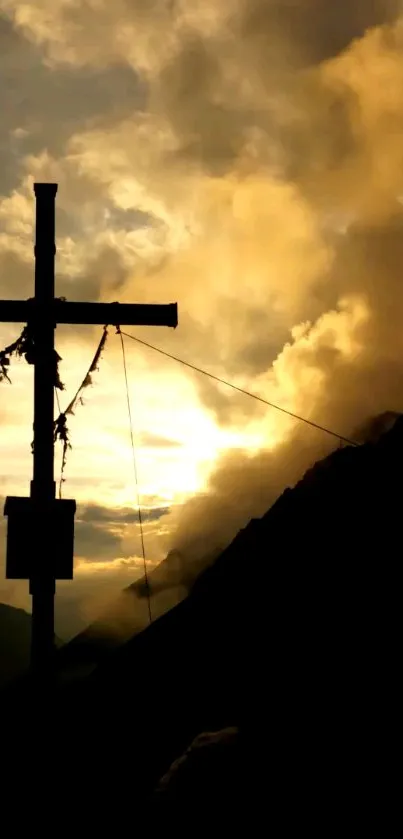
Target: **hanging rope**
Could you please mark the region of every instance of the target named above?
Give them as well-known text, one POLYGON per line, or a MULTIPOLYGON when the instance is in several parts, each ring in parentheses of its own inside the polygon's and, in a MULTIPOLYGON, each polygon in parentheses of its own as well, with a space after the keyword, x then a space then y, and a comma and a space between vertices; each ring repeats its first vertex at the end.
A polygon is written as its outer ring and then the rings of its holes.
MULTIPOLYGON (((62 495, 62 485, 64 481, 64 473, 66 465, 67 453, 71 446, 67 418, 69 414, 74 415, 74 410, 77 404, 84 404, 81 394, 84 389, 93 384, 92 375, 97 369, 108 335, 108 326, 105 324, 102 336, 90 365, 77 391, 65 411, 61 412, 58 390, 64 391, 65 387, 60 377, 59 370, 59 364, 62 360, 58 353, 54 350, 54 385, 58 408, 58 416, 54 424, 54 442, 61 441, 63 445, 61 472, 59 483, 59 499, 62 495)), ((7 381, 11 384, 9 373, 10 361, 13 356, 20 357, 24 356, 27 363, 31 365, 35 363, 35 344, 32 328, 29 323, 23 328, 19 337, 11 344, 5 347, 0 353, 0 382, 7 381)), ((33 452, 33 442, 30 448, 33 452)))
POLYGON ((98 365, 108 337, 108 327, 106 324, 103 329, 103 333, 91 363, 80 385, 65 411, 60 411, 60 404, 58 399, 58 406, 59 414, 54 424, 54 443, 59 440, 63 443, 61 470, 59 482, 59 498, 62 498, 62 485, 65 481, 64 476, 68 450, 72 448, 70 440, 70 433, 67 424, 67 415, 74 415, 74 410, 77 404, 84 404, 82 395, 82 391, 93 384, 92 374, 99 369, 98 365))
POLYGON ((137 500, 138 513, 141 544, 143 560, 144 576, 148 609, 149 624, 152 624, 151 598, 151 594, 148 575, 145 548, 140 498, 138 475, 135 447, 133 426, 128 381, 125 347, 122 332, 118 325, 116 329, 121 341, 122 354, 125 382, 129 422, 131 442, 133 463, 137 500))
POLYGON ((250 397, 314 428, 334 437, 343 442, 353 446, 359 446, 357 442, 341 435, 328 428, 277 405, 257 395, 243 389, 217 376, 186 361, 148 343, 128 333, 123 332, 122 335, 131 339, 142 345, 147 347, 191 369, 233 389, 246 396, 250 397))

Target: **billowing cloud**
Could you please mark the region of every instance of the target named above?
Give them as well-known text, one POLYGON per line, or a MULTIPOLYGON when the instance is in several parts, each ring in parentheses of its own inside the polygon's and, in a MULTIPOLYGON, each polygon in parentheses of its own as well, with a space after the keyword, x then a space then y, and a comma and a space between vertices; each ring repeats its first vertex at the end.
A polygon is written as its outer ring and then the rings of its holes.
MULTIPOLYGON (((80 517, 81 522, 115 525, 122 525, 138 523, 138 512, 132 508, 110 509, 96 505, 86 506, 81 512, 80 517)), ((167 508, 153 506, 149 506, 142 511, 142 518, 146 521, 151 521, 156 520, 167 513, 167 508)))
MULTIPOLYGON (((401 337, 402 296, 400 286, 403 177, 403 24, 398 0, 333 4, 320 0, 306 0, 289 4, 248 0, 175 2, 132 0, 92 3, 0 0, 21 87, 21 67, 42 79, 52 104, 59 91, 77 91, 77 103, 59 128, 58 108, 44 120, 45 99, 35 105, 49 142, 16 105, 11 121, 13 182, 5 186, 0 204, 2 287, 7 288, 6 273, 23 297, 27 292, 32 258, 32 180, 58 180, 58 263, 60 292, 69 297, 147 302, 179 302, 180 324, 175 332, 150 329, 146 338, 189 362, 348 437, 373 414, 402 410, 401 337), (91 101, 86 111, 79 87, 91 101), (22 38, 29 42, 29 51, 21 53, 22 38)), ((285 485, 296 481, 311 462, 334 445, 331 438, 187 370, 131 344, 136 386, 136 425, 143 452, 142 497, 161 494, 155 508, 173 507, 158 525, 162 542, 191 557, 226 541, 248 517, 262 513, 285 485), (169 479, 175 487, 175 504, 168 496, 169 479), (160 436, 181 445, 158 445, 160 436)), ((75 443, 69 467, 84 487, 87 473, 93 483, 85 501, 106 506, 127 507, 128 490, 118 476, 110 480, 107 498, 95 499, 101 474, 112 474, 119 457, 130 460, 128 435, 119 432, 116 346, 100 385, 99 408, 87 406, 88 431, 75 419, 75 443)), ((112 552, 124 559, 134 555, 133 544, 118 545, 123 524, 117 512, 114 524, 94 519, 81 522, 82 553, 90 560, 112 552)), ((63 339, 69 366, 80 367, 85 332, 77 330, 77 350, 67 329, 63 339)))

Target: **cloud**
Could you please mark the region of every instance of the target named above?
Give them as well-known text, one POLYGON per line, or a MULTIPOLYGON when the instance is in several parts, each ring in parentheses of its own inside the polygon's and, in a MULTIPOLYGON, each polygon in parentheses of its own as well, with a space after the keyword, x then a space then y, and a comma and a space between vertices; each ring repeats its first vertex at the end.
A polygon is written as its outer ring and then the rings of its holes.
POLYGON ((21 4, 14 5, 1 3, 0 36, 2 47, 0 58, 0 69, 4 87, 1 123, 4 141, 0 146, 0 192, 4 194, 16 186, 19 179, 22 158, 27 154, 38 154, 45 149, 52 155, 62 155, 65 143, 74 131, 82 130, 100 119, 104 122, 111 119, 117 119, 132 111, 134 102, 141 106, 144 98, 142 82, 132 68, 122 63, 110 68, 60 68, 56 74, 44 61, 41 49, 26 38, 22 29, 13 24, 13 11, 18 15, 21 4), (8 11, 11 17, 4 16, 8 11))
POLYGON ((249 41, 263 53, 265 40, 278 41, 288 49, 283 60, 289 60, 289 52, 294 46, 295 50, 294 58, 297 67, 319 63, 345 50, 352 41, 363 36, 367 29, 395 20, 401 9, 400 0, 375 0, 369 3, 364 0, 355 0, 349 5, 344 4, 331 6, 324 0, 296 0, 284 3, 279 0, 270 0, 266 2, 259 0, 252 0, 242 5, 243 10, 241 30, 249 41))
POLYGON ((141 444, 143 447, 156 448, 178 448, 179 443, 175 440, 154 434, 145 432, 141 436, 141 444))
MULTIPOLYGON (((138 510, 128 508, 114 509, 104 507, 100 505, 88 505, 77 512, 75 527, 75 552, 78 557, 92 562, 119 561, 123 558, 130 558, 133 554, 133 526, 139 526, 138 510), (127 531, 130 527, 130 539, 127 538, 127 531)), ((143 506, 141 514, 144 525, 158 521, 168 512, 167 508, 154 506, 149 508, 143 506)))
MULTIPOLYGON (((93 524, 98 523, 108 524, 110 526, 125 525, 127 524, 138 523, 138 510, 127 508, 113 509, 104 507, 97 505, 88 505, 80 512, 80 521, 93 524)), ((153 506, 149 506, 142 509, 142 517, 144 521, 152 521, 157 520, 168 512, 167 507, 153 506)))
MULTIPOLYGON (((58 180, 60 288, 69 296, 180 303, 180 325, 174 333, 150 328, 150 341, 261 396, 348 436, 374 413, 402 410, 401 337, 402 298, 400 281, 403 178, 402 24, 398 2, 334 4, 317 0, 289 4, 240 0, 219 4, 211 2, 131 2, 75 4, 2 0, 0 7, 14 24, 14 52, 22 66, 21 36, 31 41, 27 56, 46 78, 52 103, 58 77, 63 93, 82 82, 87 94, 110 83, 117 96, 133 80, 133 95, 123 96, 121 110, 100 97, 85 120, 80 99, 63 135, 54 127, 54 142, 30 145, 32 128, 17 116, 12 125, 19 170, 15 191, 5 190, 0 206, 3 269, 23 289, 28 287, 27 265, 32 263, 32 179, 58 180)), ((192 555, 226 540, 247 517, 263 512, 279 492, 333 445, 331 439, 195 374, 187 390, 179 385, 191 373, 173 373, 173 362, 149 357, 138 347, 139 366, 159 384, 153 410, 158 413, 167 399, 184 415, 184 398, 222 429, 260 432, 260 453, 229 450, 219 459, 202 494, 164 516, 166 543, 192 555)), ((90 519, 80 522, 82 543, 99 556, 130 557, 129 544, 121 545, 123 520, 90 519)), ((201 447, 205 436, 196 431, 188 449, 201 447)), ((167 438, 177 439, 173 428, 163 428, 167 438)))
MULTIPOLYGON (((135 556, 130 558, 117 560, 112 563, 87 560, 79 564, 76 570, 74 582, 61 582, 57 584, 56 604, 56 625, 58 634, 63 640, 67 640, 80 632, 91 622, 107 611, 111 603, 118 599, 121 591, 129 585, 143 573, 143 559, 135 556)), ((144 604, 131 603, 131 612, 133 622, 139 619, 141 629, 147 622, 147 616, 144 612, 144 604)))
POLYGON ((119 535, 109 532, 107 528, 87 522, 82 522, 77 519, 75 527, 75 546, 78 556, 82 556, 92 560, 97 560, 101 561, 106 558, 111 560, 115 559, 119 552, 121 541, 119 535))

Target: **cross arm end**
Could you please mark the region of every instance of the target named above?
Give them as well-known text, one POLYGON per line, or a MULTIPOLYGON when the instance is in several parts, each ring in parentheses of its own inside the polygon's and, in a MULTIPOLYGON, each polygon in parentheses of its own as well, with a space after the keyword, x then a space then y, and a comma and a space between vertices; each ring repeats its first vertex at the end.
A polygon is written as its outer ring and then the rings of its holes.
POLYGON ((0 300, 0 322, 17 323, 27 323, 29 316, 29 312, 32 311, 31 301, 27 300, 16 301, 10 300, 0 300))

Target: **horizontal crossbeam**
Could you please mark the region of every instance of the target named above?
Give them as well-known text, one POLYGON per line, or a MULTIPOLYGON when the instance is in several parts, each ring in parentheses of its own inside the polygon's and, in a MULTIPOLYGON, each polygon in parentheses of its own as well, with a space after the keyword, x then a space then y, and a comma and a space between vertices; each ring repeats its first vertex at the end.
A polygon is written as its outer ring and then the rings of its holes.
MULTIPOLYGON (((55 323, 66 324, 131 325, 165 326, 175 328, 178 324, 178 317, 177 304, 144 304, 73 302, 56 299, 48 315, 55 323)), ((22 301, 0 300, 0 322, 26 323, 35 316, 35 300, 22 301)), ((41 317, 43 321, 43 312, 41 317)))

